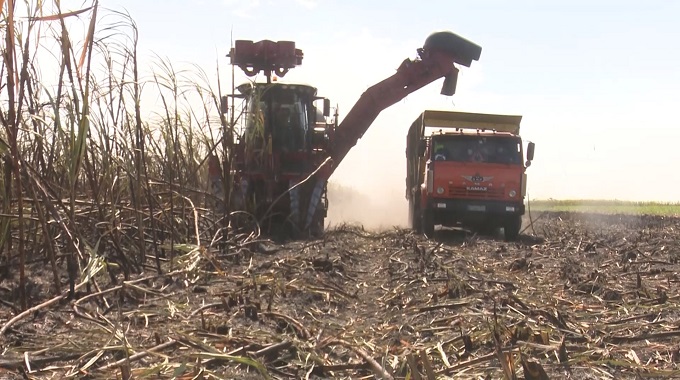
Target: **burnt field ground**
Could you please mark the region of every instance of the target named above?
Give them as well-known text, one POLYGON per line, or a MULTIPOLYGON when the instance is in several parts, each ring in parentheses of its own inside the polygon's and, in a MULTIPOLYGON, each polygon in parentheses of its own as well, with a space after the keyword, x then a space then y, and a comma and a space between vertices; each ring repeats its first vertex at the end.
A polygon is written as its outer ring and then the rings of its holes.
POLYGON ((677 378, 680 374, 680 287, 678 278, 680 255, 680 219, 658 216, 633 216, 551 212, 535 214, 518 242, 509 243, 496 236, 477 236, 460 231, 442 230, 429 240, 405 230, 371 232, 348 225, 329 230, 324 240, 293 242, 281 245, 266 241, 235 244, 228 254, 192 249, 177 257, 173 268, 158 276, 153 270, 114 285, 101 276, 95 288, 80 287, 75 298, 52 298, 50 287, 52 276, 45 261, 29 264, 31 312, 19 314, 16 305, 16 275, 5 269, 0 286, 0 378, 135 378, 219 379, 378 378, 424 379, 447 378, 492 379, 596 379, 677 378))

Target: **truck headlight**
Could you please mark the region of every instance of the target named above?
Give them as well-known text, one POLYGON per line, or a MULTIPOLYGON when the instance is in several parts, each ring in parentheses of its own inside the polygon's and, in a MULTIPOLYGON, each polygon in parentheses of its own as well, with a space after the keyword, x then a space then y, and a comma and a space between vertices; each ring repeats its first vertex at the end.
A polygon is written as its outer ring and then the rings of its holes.
POLYGON ((511 197, 514 198, 517 194, 518 193, 514 190, 510 190, 508 194, 510 198, 511 197))
POLYGON ((444 193, 444 188, 440 186, 440 188, 439 186, 436 190, 437 194, 441 194, 440 195, 444 193))

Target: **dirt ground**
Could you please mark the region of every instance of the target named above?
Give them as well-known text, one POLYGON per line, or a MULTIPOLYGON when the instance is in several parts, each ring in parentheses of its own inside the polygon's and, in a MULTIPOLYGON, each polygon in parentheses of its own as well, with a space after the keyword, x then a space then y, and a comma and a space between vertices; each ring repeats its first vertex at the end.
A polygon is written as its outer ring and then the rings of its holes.
MULTIPOLYGON (((344 225, 328 232, 324 240, 293 242, 281 245, 265 241, 233 246, 228 254, 201 250, 183 254, 172 272, 159 276, 152 270, 126 283, 110 284, 105 276, 98 281, 100 288, 82 289, 74 300, 60 299, 16 319, 16 275, 7 270, 0 285, 0 379, 99 378, 254 379, 390 378, 401 379, 503 379, 504 373, 519 379, 623 379, 680 377, 680 279, 680 219, 658 217, 555 213, 533 214, 519 242, 505 243, 500 236, 476 236, 463 231, 441 230, 431 240, 404 230, 372 232, 344 225)), ((45 261, 30 266, 32 305, 49 300, 51 274, 45 261)))

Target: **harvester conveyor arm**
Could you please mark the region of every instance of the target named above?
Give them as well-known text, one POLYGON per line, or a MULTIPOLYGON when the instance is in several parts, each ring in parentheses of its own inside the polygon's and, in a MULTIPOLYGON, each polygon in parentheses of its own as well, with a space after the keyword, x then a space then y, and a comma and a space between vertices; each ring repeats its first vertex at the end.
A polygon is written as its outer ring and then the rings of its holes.
POLYGON ((332 168, 326 172, 327 179, 371 125, 380 113, 385 109, 405 98, 409 94, 445 76, 441 94, 449 96, 454 95, 458 71, 453 63, 459 63, 469 67, 472 60, 478 60, 482 48, 450 32, 439 32, 430 36, 422 49, 417 49, 421 59, 413 61, 408 59, 404 60, 394 75, 372 86, 363 93, 357 102, 338 126, 333 135, 330 155, 333 161, 332 168))

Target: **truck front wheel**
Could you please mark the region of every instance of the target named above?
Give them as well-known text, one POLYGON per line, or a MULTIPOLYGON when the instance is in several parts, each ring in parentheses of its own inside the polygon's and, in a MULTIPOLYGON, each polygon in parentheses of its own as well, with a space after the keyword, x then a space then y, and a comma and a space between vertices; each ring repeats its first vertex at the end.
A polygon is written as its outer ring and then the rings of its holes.
POLYGON ((477 231, 480 235, 487 236, 491 236, 495 234, 497 226, 493 224, 489 221, 487 220, 480 225, 478 226, 477 231))
POLYGON ((510 218, 506 221, 503 227, 504 229, 504 236, 506 241, 515 241, 519 236, 520 231, 522 224, 522 215, 518 215, 510 218))

